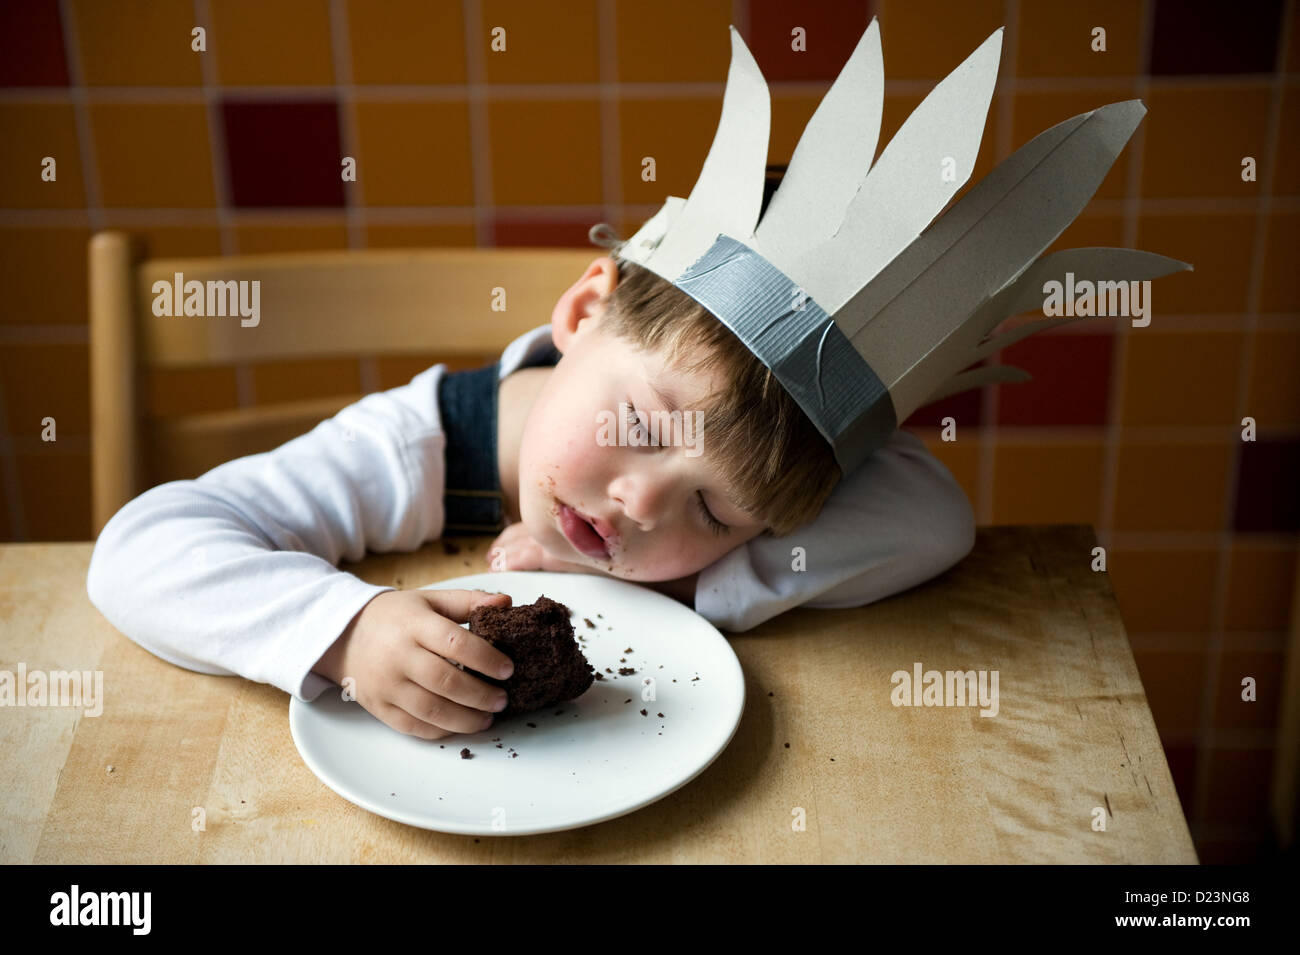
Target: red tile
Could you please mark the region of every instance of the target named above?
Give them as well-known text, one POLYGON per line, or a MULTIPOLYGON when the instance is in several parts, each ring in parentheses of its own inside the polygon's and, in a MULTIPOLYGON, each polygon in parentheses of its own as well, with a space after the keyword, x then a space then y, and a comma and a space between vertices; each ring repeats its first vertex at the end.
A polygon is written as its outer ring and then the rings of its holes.
POLYGON ((0 4, 0 86, 67 86, 69 81, 58 0, 22 0, 18 2, 0 4))
POLYGON ((493 245, 499 247, 550 247, 591 248, 593 259, 603 253, 600 248, 591 244, 588 239, 588 230, 596 222, 564 220, 514 219, 503 216, 495 219, 492 227, 493 245))
POLYGON ((1001 363, 1021 368, 1034 377, 1030 381, 999 385, 998 424, 1010 426, 1104 426, 1108 421, 1109 398, 1114 334, 1063 333, 1050 331, 1035 334, 1001 351, 1001 363))
POLYGON ((1293 439, 1261 439, 1251 442, 1242 442, 1240 446, 1239 471, 1234 526, 1238 532, 1292 533, 1300 529, 1300 496, 1296 493, 1300 485, 1300 441, 1293 439))
POLYGON ((337 103, 332 100, 287 103, 226 100, 222 105, 231 187, 231 205, 239 207, 340 207, 345 205, 343 186, 337 103))
POLYGON ((853 51, 871 20, 867 0, 849 0, 827 5, 809 4, 800 0, 749 0, 749 31, 745 39, 757 63, 768 81, 833 81, 853 51), (792 50, 794 39, 792 31, 797 27, 804 29, 803 50, 792 50))
POLYGON ((1230 12, 1217 0, 1155 0, 1150 68, 1150 75, 1192 75, 1270 73, 1276 68, 1277 40, 1282 24, 1280 0, 1260 0, 1235 6, 1230 12))

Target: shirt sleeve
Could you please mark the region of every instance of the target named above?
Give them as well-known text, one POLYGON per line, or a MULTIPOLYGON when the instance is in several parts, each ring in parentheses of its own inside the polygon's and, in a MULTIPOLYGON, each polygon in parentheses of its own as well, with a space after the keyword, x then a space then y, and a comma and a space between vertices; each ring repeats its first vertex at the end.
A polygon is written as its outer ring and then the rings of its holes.
POLYGON ((972 508, 961 486, 916 436, 901 430, 833 490, 816 519, 781 538, 764 535, 749 540, 700 572, 695 593, 695 610, 716 626, 735 632, 746 631, 797 605, 824 609, 862 606, 920 584, 940 574, 968 555, 975 543, 975 523, 972 508))
POLYGON ((308 702, 332 684, 311 670, 362 607, 377 595, 396 588, 369 584, 335 566, 340 559, 359 560, 369 551, 410 551, 442 535, 445 440, 437 405, 437 386, 446 366, 439 363, 398 388, 369 395, 273 451, 232 460, 192 480, 174 481, 152 488, 122 507, 102 529, 92 554, 86 585, 91 601, 120 632, 160 658, 200 673, 240 676, 272 684, 308 702))

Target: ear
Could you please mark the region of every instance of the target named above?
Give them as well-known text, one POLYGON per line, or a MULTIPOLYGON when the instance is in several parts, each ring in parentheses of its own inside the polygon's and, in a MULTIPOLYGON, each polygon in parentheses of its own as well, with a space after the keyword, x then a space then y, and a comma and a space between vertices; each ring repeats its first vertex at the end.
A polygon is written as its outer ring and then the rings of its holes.
POLYGON ((568 352, 574 339, 579 335, 588 334, 596 328, 605 309, 604 300, 616 287, 618 280, 618 266, 611 256, 601 256, 591 262, 581 277, 561 295, 554 308, 552 316, 552 338, 558 350, 562 353, 568 352))

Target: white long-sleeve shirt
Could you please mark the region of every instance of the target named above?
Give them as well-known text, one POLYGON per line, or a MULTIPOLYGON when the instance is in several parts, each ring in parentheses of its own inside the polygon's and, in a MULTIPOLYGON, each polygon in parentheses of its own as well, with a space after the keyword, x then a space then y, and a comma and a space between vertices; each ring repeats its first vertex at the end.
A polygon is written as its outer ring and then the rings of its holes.
MULTIPOLYGON (((174 481, 154 487, 122 507, 103 528, 94 548, 86 582, 91 601, 122 633, 159 657, 199 673, 233 675, 272 684, 309 702, 332 683, 311 669, 368 601, 393 587, 369 584, 336 566, 341 559, 359 560, 368 552, 412 551, 443 534, 446 438, 436 397, 446 366, 438 363, 398 388, 368 395, 273 451, 231 460, 192 480, 174 481)), ((780 539, 761 535, 734 549, 700 572, 694 598, 695 610, 719 628, 743 632, 793 607, 839 608, 865 605, 929 580, 965 557, 974 545, 975 519, 963 490, 917 437, 899 429, 870 459, 835 488, 815 521, 780 539), (794 547, 802 548, 807 569, 794 570, 794 547)), ((522 367, 544 363, 551 337, 549 323, 518 337, 501 354, 500 379, 522 367)))

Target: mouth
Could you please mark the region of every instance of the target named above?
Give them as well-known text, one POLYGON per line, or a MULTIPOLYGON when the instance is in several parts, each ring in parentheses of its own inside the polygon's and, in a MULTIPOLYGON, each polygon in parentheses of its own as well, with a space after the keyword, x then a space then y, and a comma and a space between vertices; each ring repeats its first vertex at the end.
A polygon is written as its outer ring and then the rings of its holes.
POLYGON ((560 528, 571 545, 583 555, 596 559, 606 560, 610 558, 612 549, 606 538, 600 534, 592 522, 561 502, 559 502, 558 521, 560 528))

